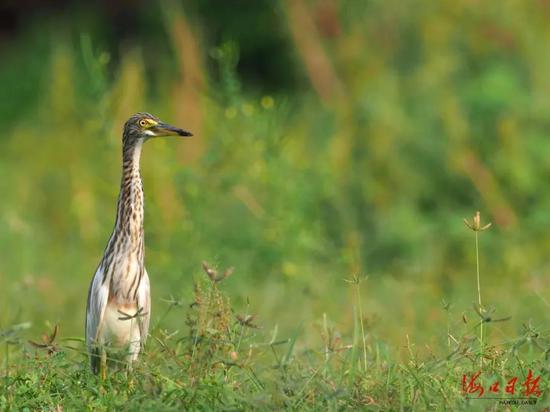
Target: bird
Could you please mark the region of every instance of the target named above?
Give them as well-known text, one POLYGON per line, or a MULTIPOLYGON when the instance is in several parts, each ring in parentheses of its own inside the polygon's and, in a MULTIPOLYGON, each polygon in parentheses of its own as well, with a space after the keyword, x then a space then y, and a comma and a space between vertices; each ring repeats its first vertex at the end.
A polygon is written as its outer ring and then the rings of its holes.
POLYGON ((102 257, 94 274, 88 291, 85 324, 86 345, 90 360, 91 371, 95 374, 100 374, 105 380, 107 364, 107 351, 122 354, 130 371, 146 341, 151 313, 150 284, 149 277, 144 265, 144 198, 142 182, 140 175, 140 160, 143 144, 149 139, 162 136, 192 136, 191 132, 169 125, 150 113, 141 112, 133 115, 124 124, 122 140, 122 175, 114 227, 102 257))

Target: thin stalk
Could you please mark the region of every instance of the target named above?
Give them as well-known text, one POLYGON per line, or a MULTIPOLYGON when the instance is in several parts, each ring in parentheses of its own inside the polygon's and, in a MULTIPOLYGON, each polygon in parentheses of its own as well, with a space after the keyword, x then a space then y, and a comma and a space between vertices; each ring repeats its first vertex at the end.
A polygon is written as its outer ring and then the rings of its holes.
POLYGON ((367 357, 366 342, 364 326, 363 315, 361 299, 360 286, 360 282, 357 282, 356 287, 356 291, 358 303, 359 314, 361 330, 362 337, 363 351, 363 357, 365 372, 367 369, 367 357))
MULTIPOLYGON (((241 344, 244 334, 245 325, 241 324, 241 329, 238 342, 235 350, 237 351, 235 352, 239 352, 241 344)), ((248 299, 247 297, 247 302, 246 313, 245 317, 247 317, 249 312, 250 306, 250 304, 248 299)))
MULTIPOLYGON (((476 264, 477 280, 478 302, 479 306, 479 310, 482 311, 481 291, 480 284, 480 276, 479 253, 479 248, 478 233, 476 230, 475 234, 476 256, 476 264)), ((481 355, 480 360, 481 368, 483 365, 483 318, 480 324, 480 351, 481 355)))
POLYGON ((448 349, 450 349, 451 338, 450 337, 450 325, 449 316, 449 312, 447 309, 447 314, 446 318, 447 322, 447 339, 448 349))
POLYGON ((236 352, 238 352, 239 351, 242 340, 243 339, 245 326, 241 325, 241 330, 239 335, 239 339, 236 348, 236 352))
POLYGON ((325 356, 324 369, 323 374, 325 378, 327 377, 329 360, 330 358, 329 354, 330 336, 328 328, 327 320, 327 316, 326 313, 323 313, 323 332, 325 336, 324 340, 325 342, 325 349, 324 347, 325 356))
POLYGON ((5 375, 6 381, 8 380, 9 376, 9 344, 7 340, 6 339, 5 348, 5 359, 6 357, 5 364, 5 375))
POLYGON ((10 398, 8 390, 9 386, 9 344, 7 340, 6 339, 5 348, 6 365, 5 376, 5 397, 7 401, 8 405, 8 409, 9 409, 10 403, 10 398))

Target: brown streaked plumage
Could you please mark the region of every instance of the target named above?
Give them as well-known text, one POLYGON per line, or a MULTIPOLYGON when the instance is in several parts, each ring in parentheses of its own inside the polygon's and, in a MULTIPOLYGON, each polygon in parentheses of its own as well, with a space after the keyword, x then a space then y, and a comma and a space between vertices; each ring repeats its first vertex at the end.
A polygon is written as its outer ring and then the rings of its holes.
POLYGON ((147 338, 151 310, 149 277, 144 266, 143 189, 140 174, 140 159, 143 143, 151 137, 175 135, 191 137, 191 133, 164 123, 149 113, 137 113, 129 118, 124 126, 123 137, 122 175, 120 193, 117 206, 117 213, 114 228, 101 260, 92 280, 88 294, 85 327, 87 348, 90 355, 92 372, 97 373, 101 370, 105 377, 106 355, 106 348, 122 348, 129 365, 136 359, 147 338))

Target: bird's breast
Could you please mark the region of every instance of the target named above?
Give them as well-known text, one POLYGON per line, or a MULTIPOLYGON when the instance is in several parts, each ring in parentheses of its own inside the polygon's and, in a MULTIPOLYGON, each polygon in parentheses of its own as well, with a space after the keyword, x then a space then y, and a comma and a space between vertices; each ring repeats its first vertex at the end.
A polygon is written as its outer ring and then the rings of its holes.
POLYGON ((109 301, 105 310, 104 321, 104 331, 102 338, 103 344, 118 346, 123 346, 140 341, 140 329, 137 322, 137 318, 133 317, 137 311, 137 304, 119 304, 114 301, 109 301))
POLYGON ((144 268, 142 260, 130 254, 129 256, 120 258, 113 262, 114 266, 111 271, 111 279, 109 291, 109 300, 117 304, 115 305, 131 305, 135 303, 136 299, 136 293, 142 280, 143 280, 144 268))

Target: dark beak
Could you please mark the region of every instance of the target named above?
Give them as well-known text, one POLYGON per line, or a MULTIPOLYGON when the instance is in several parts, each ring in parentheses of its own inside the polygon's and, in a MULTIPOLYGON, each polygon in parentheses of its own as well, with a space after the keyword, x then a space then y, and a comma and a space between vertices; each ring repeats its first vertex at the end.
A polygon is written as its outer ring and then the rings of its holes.
POLYGON ((192 133, 165 123, 159 123, 154 127, 154 131, 157 137, 158 136, 174 136, 178 135, 184 137, 193 136, 193 134, 192 133))

